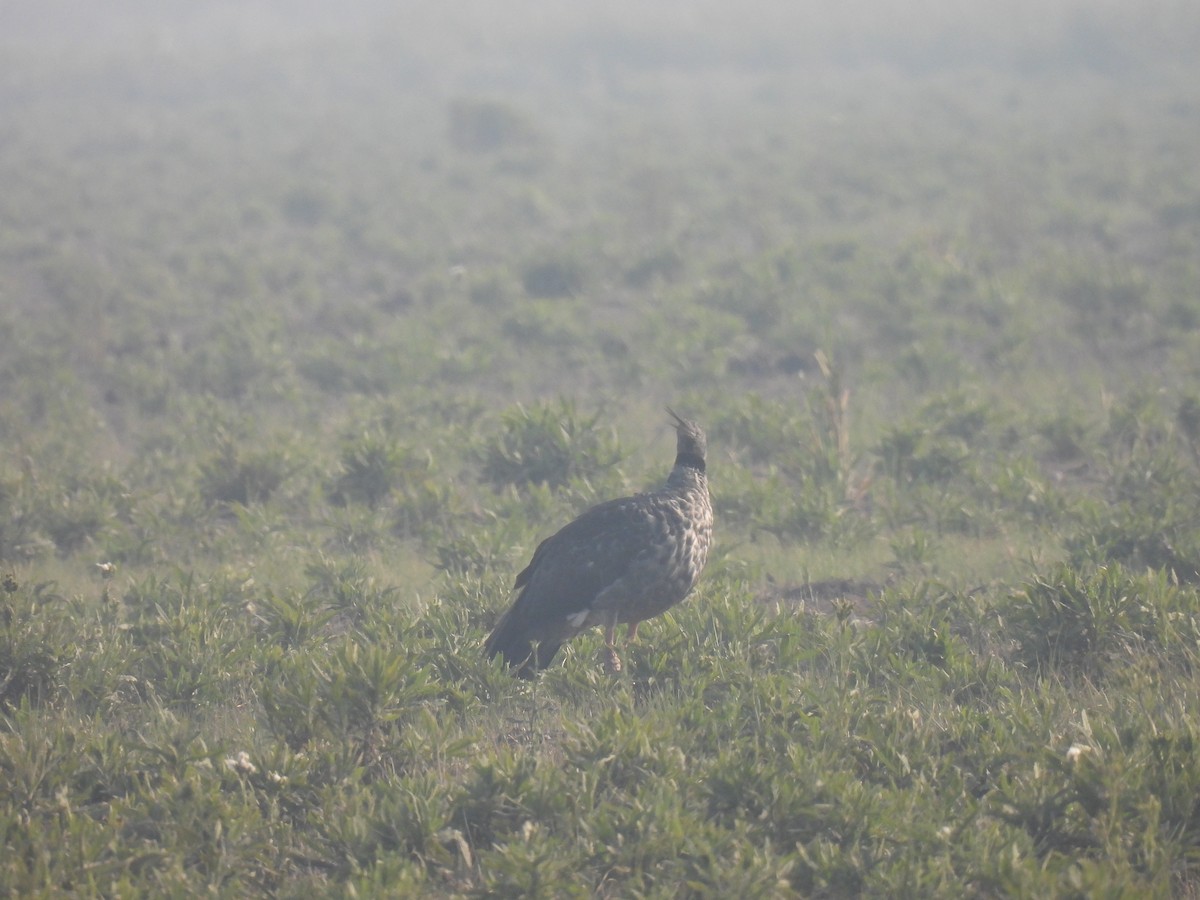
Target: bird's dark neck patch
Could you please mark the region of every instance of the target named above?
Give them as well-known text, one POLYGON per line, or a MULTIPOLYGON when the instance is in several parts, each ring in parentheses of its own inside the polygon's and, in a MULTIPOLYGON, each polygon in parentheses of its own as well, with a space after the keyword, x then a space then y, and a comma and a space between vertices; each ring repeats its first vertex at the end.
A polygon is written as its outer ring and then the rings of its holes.
POLYGON ((702 473, 705 472, 705 459, 701 456, 697 454, 688 452, 679 452, 675 461, 675 467, 689 467, 702 473))

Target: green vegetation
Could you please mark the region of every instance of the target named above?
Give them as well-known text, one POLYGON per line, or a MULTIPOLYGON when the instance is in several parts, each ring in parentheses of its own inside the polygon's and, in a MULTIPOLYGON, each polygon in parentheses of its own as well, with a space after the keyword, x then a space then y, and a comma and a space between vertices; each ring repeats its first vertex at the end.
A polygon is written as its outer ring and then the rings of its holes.
POLYGON ((233 11, 134 2, 103 10, 57 2, 7 14, 0 45, 0 631, 0 895, 453 896, 1187 897, 1200 895, 1200 246, 1199 15, 1180 3, 973 9, 931 0, 891 19, 763 1, 688 16, 633 4, 450 6, 418 23, 372 2, 354 11, 256 0, 233 11), (674 445, 667 404, 708 428, 718 545, 694 597, 641 629, 618 678, 601 674, 599 634, 581 637, 533 684, 481 659, 481 644, 536 543, 588 505, 662 480, 674 445))

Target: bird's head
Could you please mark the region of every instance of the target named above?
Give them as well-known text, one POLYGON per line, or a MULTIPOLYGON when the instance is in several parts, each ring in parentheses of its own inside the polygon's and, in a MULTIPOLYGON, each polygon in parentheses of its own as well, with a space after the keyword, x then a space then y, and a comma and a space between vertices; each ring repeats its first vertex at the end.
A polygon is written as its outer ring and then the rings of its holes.
POLYGON ((677 449, 676 466, 688 466, 703 472, 705 468, 706 452, 707 443, 705 434, 698 424, 690 420, 684 419, 668 408, 668 412, 674 420, 673 424, 676 430, 677 438, 677 449))

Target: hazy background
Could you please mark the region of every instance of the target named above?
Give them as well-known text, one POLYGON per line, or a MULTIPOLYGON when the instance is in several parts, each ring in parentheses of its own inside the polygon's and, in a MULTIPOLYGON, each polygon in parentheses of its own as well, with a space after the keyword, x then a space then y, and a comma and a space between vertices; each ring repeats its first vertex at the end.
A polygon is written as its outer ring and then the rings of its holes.
POLYGON ((0 895, 528 896, 553 884, 580 896, 780 896, 1198 896, 1200 664, 1200 2, 840 3, 146 3, 0 1, 0 773, 0 895), (675 451, 667 404, 707 428, 716 535, 704 577, 689 601, 645 625, 618 681, 600 674, 598 634, 579 636, 532 689, 485 660, 479 649, 538 543, 592 504, 662 483, 675 451))
POLYGON ((1178 361, 1147 350, 1155 323, 1190 330, 1197 313, 1193 291, 1200 12, 1195 3, 1045 3, 513 3, 4 3, 0 8, 1 310, 39 309, 39 318, 10 322, 13 346, 58 347, 111 416, 131 389, 114 358, 177 366, 161 389, 238 394, 242 378, 279 382, 295 365, 304 377, 338 381, 311 342, 322 341, 358 367, 343 378, 383 392, 432 373, 467 390, 516 400, 563 391, 580 396, 644 395, 648 411, 690 387, 777 392, 824 347, 882 402, 899 373, 879 357, 922 356, 921 390, 997 374, 999 323, 1024 350, 1001 369, 1046 364, 1106 379, 1114 354, 1097 336, 1139 335, 1119 353, 1134 372, 1160 374, 1178 361), (280 359, 236 375, 214 346, 253 332, 273 337, 280 359), (681 330, 677 347, 665 347, 646 311, 660 305, 681 330), (941 292, 945 301, 921 324, 907 301, 941 292), (931 288, 924 262, 966 282, 931 288), (636 362, 660 354, 674 375, 663 378, 636 362), (680 310, 713 310, 705 323, 680 310))

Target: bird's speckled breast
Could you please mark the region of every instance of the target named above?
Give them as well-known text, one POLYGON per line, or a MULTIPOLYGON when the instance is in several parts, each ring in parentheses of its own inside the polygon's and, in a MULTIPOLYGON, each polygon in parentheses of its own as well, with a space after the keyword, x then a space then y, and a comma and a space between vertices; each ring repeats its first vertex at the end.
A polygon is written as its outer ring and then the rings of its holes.
POLYGON ((712 539, 713 516, 706 483, 702 473, 690 473, 687 486, 676 484, 656 497, 646 516, 664 532, 661 540, 653 542, 633 565, 627 576, 596 600, 594 621, 603 621, 606 610, 617 609, 619 622, 636 622, 656 616, 684 599, 691 591, 704 568, 712 539))

